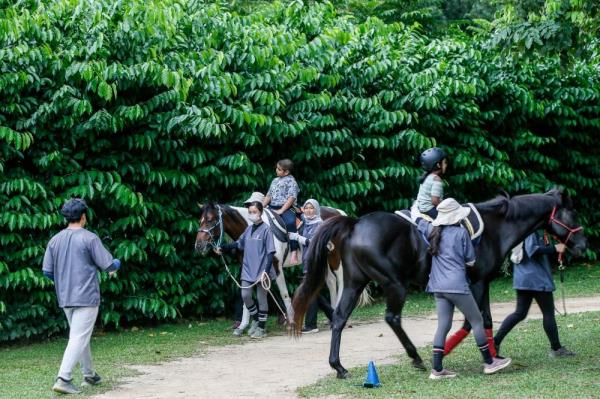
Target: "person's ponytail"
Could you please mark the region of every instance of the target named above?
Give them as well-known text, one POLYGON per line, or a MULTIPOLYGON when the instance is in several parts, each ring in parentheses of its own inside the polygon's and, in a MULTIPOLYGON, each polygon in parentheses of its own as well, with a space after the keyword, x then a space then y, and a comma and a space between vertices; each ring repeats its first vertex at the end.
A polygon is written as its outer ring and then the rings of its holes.
POLYGON ((429 253, 433 256, 434 256, 438 255, 439 251, 439 246, 441 239, 442 231, 444 226, 435 226, 432 230, 428 237, 429 245, 430 243, 429 249, 429 253))

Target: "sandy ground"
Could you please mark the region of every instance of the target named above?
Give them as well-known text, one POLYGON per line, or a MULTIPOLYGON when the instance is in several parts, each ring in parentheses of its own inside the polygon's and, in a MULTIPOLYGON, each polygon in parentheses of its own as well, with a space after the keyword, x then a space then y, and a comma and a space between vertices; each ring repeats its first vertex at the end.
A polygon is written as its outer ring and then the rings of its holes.
MULTIPOLYGON (((330 331, 322 331, 316 334, 306 335, 297 341, 285 336, 269 337, 260 341, 250 341, 244 338, 244 344, 213 348, 201 355, 156 365, 134 366, 142 374, 126 381, 116 389, 94 397, 95 399, 216 398, 297 398, 296 388, 314 383, 320 378, 335 372, 328 365, 330 331)), ((398 355, 405 352, 400 343, 384 320, 345 329, 342 335, 341 360, 344 367, 366 366, 371 359, 378 365, 397 362, 398 355)), ((434 315, 417 318, 403 318, 403 326, 417 348, 431 343, 436 326, 436 319, 434 315)), ((569 313, 592 311, 600 311, 600 297, 567 298, 567 309, 569 313)), ((492 304, 494 320, 500 321, 515 308, 513 303, 492 304)), ((538 307, 534 303, 528 318, 541 318, 538 307)), ((458 327, 462 321, 460 314, 456 313, 454 327, 458 327)), ((430 355, 421 351, 421 355, 427 363, 430 355)), ((562 305, 557 300, 556 307, 562 310, 562 305)))

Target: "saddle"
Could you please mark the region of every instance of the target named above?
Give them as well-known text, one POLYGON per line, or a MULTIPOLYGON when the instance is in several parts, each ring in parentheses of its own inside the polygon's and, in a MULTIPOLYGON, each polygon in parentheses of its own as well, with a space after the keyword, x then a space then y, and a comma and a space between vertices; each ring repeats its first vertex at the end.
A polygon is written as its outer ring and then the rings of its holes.
MULTIPOLYGON (((464 219, 459 223, 468 231, 472 241, 478 242, 478 238, 482 235, 485 226, 480 214, 472 203, 467 203, 466 206, 470 207, 472 212, 464 219)), ((411 216, 411 212, 408 208, 403 210, 395 211, 395 214, 403 218, 412 224, 416 226, 416 223, 412 221, 411 216)), ((433 220, 430 216, 422 213, 418 216, 431 223, 433 220)))

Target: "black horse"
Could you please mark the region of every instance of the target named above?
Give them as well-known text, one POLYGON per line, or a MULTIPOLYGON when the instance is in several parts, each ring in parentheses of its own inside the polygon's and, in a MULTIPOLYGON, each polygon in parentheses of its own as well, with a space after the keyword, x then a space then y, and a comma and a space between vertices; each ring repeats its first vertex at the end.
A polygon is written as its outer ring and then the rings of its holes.
MULTIPOLYGON (((339 357, 341 334, 360 294, 370 280, 377 281, 384 292, 387 302, 385 319, 400 340, 415 367, 424 369, 423 361, 401 325, 401 313, 405 302, 409 284, 413 282, 424 286, 427 282, 431 264, 425 243, 414 225, 396 214, 384 212, 375 212, 356 219, 341 215, 325 221, 311 241, 305 261, 308 265, 308 273, 294 296, 293 304, 296 326, 300 326, 308 305, 321 287, 326 273, 328 250, 333 245, 341 253, 344 266, 344 288, 341 299, 334 313, 329 363, 337 372, 337 378, 347 378, 348 372, 341 364, 339 357)), ((491 327, 491 318, 489 302, 489 283, 497 275, 509 250, 537 229, 544 228, 558 239, 566 243, 573 255, 580 256, 587 247, 587 240, 576 224, 576 216, 570 198, 561 190, 553 190, 543 194, 522 195, 511 198, 500 196, 486 202, 475 204, 485 224, 485 230, 476 249, 477 261, 469 277, 473 283, 472 288, 474 296, 484 316, 486 327, 491 327)))

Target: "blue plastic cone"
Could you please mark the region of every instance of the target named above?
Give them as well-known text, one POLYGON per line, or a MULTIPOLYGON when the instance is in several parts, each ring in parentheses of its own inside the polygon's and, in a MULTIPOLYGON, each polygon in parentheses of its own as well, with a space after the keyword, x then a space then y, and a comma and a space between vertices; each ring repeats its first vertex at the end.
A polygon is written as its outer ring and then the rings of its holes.
POLYGON ((373 361, 370 361, 368 365, 367 375, 365 380, 363 384, 363 387, 371 388, 375 387, 379 387, 381 386, 375 365, 374 365, 373 361))

